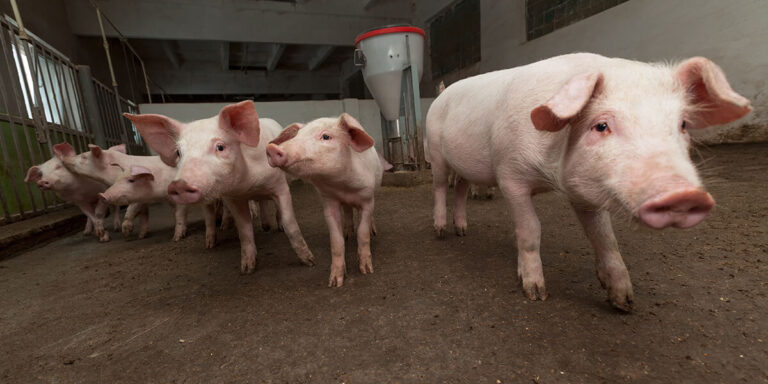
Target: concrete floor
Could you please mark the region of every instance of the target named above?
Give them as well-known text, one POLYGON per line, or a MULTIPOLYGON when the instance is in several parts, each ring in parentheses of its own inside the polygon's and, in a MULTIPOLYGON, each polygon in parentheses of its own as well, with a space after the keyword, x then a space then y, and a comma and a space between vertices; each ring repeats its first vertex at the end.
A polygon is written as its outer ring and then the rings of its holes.
POLYGON ((376 216, 380 235, 374 239, 374 274, 363 276, 355 268, 354 246, 347 246, 348 277, 342 289, 326 288, 330 262, 327 233, 316 194, 308 185, 294 189, 294 202, 301 228, 320 264, 310 269, 299 264, 283 233, 256 233, 260 264, 254 275, 239 275, 239 243, 233 230, 221 234, 217 249, 205 250, 199 211, 189 237, 178 243, 171 242, 171 216, 166 206, 154 209, 151 237, 125 240, 117 233, 107 245, 75 234, 0 263, 0 381, 4 383, 113 382, 208 382, 349 383, 388 382, 545 383, 685 382, 698 383, 768 382, 768 156, 768 144, 717 147, 703 150, 706 177, 719 206, 705 222, 690 230, 654 231, 629 222, 616 223, 617 237, 634 283, 635 310, 629 315, 612 310, 595 276, 593 253, 566 201, 554 193, 535 198, 543 229, 542 254, 550 299, 543 303, 525 300, 516 280, 516 249, 507 209, 502 199, 469 202, 469 236, 437 240, 431 230, 431 187, 384 188, 378 196, 376 216))

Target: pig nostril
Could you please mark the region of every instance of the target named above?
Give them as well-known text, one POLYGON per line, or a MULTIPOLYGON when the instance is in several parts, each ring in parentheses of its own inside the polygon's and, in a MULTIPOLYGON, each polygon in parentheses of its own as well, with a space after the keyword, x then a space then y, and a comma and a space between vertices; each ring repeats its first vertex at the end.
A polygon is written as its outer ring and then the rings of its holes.
POLYGON ((188 193, 195 193, 198 191, 195 189, 191 188, 187 188, 186 191, 188 193))

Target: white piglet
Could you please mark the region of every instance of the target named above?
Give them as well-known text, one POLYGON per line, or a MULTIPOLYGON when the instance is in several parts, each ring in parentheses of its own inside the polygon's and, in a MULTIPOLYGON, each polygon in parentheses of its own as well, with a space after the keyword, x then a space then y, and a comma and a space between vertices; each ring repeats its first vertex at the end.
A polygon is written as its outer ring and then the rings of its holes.
POLYGON ((307 180, 315 186, 323 198, 324 214, 330 233, 332 259, 329 286, 342 287, 346 271, 344 245, 344 239, 354 233, 353 208, 358 211, 357 243, 360 271, 364 274, 373 272, 370 238, 375 229, 373 220, 374 192, 380 186, 382 177, 382 163, 373 145, 374 141, 365 131, 357 120, 345 113, 338 118, 320 118, 305 124, 295 123, 285 128, 267 147, 270 166, 281 168, 292 175, 307 180), (345 216, 342 225, 342 208, 345 216))
POLYGON ((613 232, 608 211, 627 212, 652 228, 691 227, 702 221, 714 205, 714 200, 705 190, 689 155, 690 139, 688 131, 731 122, 751 112, 750 102, 732 90, 721 69, 706 58, 692 58, 675 65, 651 64, 584 53, 556 57, 520 67, 483 74, 456 82, 436 98, 427 115, 427 155, 431 161, 434 178, 434 227, 441 237, 446 229, 446 195, 449 171, 453 169, 462 177, 455 188, 454 225, 458 235, 466 232, 466 184, 498 185, 511 208, 518 248, 518 273, 525 294, 532 300, 547 298, 540 254, 540 224, 533 207, 532 194, 556 189, 568 197, 596 253, 597 274, 615 308, 630 310, 633 297, 632 285, 613 232))
MULTIPOLYGON (((249 200, 274 200, 278 207, 282 226, 300 260, 307 265, 314 265, 314 257, 305 242, 295 218, 289 189, 284 172, 268 166, 266 151, 267 142, 278 136, 282 127, 272 119, 259 119, 253 101, 244 101, 239 103, 225 106, 217 116, 187 123, 182 123, 166 116, 150 114, 137 115, 125 114, 135 125, 145 140, 160 156, 163 162, 177 170, 167 189, 171 199, 178 204, 205 203, 207 210, 213 211, 215 200, 221 198, 234 218, 241 244, 241 273, 252 273, 256 265, 256 251, 249 200)), ((212 212, 205 217, 216 217, 212 212)))

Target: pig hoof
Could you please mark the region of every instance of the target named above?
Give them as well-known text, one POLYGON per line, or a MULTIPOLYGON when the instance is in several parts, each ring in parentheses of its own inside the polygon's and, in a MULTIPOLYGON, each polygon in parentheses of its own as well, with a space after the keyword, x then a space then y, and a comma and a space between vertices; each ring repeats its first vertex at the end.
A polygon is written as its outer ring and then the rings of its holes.
POLYGON ((241 263, 241 274, 251 274, 255 271, 256 267, 256 264, 255 259, 254 261, 241 263))
POLYGON ((625 312, 631 312, 633 303, 633 292, 631 284, 625 284, 618 287, 613 287, 609 288, 608 293, 608 299, 613 307, 625 312))
POLYGON ((105 231, 104 231, 102 235, 99 237, 99 241, 102 242, 109 242, 110 240, 109 232, 105 231))
POLYGON ((285 232, 285 230, 282 224, 279 224, 278 227, 278 231, 281 232, 285 232))
POLYGON ((456 235, 460 237, 466 236, 466 233, 467 229, 466 225, 460 226, 462 225, 456 225, 455 228, 456 235))
POLYGON ((371 256, 366 256, 368 257, 361 257, 360 260, 359 268, 362 274, 373 273, 374 271, 373 269, 371 256))
POLYGON ((316 262, 314 257, 311 253, 309 256, 301 257, 300 258, 301 261, 304 265, 312 267, 312 266, 316 265, 316 262))
POLYGON ((124 237, 129 237, 133 230, 133 223, 128 221, 124 221, 122 225, 122 233, 124 237))
POLYGON ((434 226, 437 237, 442 239, 443 238, 445 237, 446 229, 445 225, 440 226, 436 225, 434 226))
POLYGON ((228 220, 223 220, 220 226, 220 230, 225 231, 229 229, 230 228, 230 224, 228 220))
POLYGON ((328 287, 342 287, 343 285, 345 274, 345 265, 337 266, 331 264, 331 273, 329 278, 329 282, 328 287))
POLYGON ((215 247, 216 243, 216 239, 215 235, 206 235, 205 244, 206 249, 211 249, 215 247))
POLYGON ((546 300, 548 296, 546 292, 546 289, 543 281, 539 282, 533 282, 523 281, 523 290, 528 299, 533 301, 538 300, 546 300))

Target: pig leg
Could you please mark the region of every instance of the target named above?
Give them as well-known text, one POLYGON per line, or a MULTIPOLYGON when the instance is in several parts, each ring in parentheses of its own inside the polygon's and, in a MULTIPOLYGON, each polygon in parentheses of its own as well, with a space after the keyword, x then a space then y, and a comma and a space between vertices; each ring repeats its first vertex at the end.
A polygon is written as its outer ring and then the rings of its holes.
POLYGON ((232 222, 232 217, 229 210, 225 205, 222 206, 222 210, 221 227, 220 225, 221 230, 227 230, 229 229, 232 222))
POLYGON ((372 264, 372 256, 370 247, 370 243, 372 223, 372 216, 374 204, 372 200, 369 204, 363 204, 359 211, 360 219, 357 230, 357 241, 358 249, 359 267, 362 274, 370 273, 374 272, 372 264))
POLYGON ((145 238, 148 231, 149 217, 149 206, 146 204, 141 204, 140 210, 138 214, 138 218, 140 219, 141 224, 139 233, 138 238, 141 239, 145 238))
POLYGON ((110 215, 112 216, 113 224, 113 230, 116 231, 120 231, 121 229, 120 211, 120 207, 116 205, 112 205, 111 207, 110 205, 110 215))
POLYGON ((273 198, 274 198, 277 205, 277 209, 280 211, 281 221, 284 231, 297 255, 304 264, 310 266, 315 265, 315 260, 302 235, 294 214, 291 198, 290 191, 287 184, 284 184, 273 198))
POLYGON ((603 288, 608 290, 608 297, 612 305, 621 310, 628 312, 632 310, 633 290, 628 271, 621 257, 611 224, 610 216, 606 210, 588 210, 574 207, 578 218, 583 226, 584 230, 594 249, 596 257, 597 276, 603 288))
POLYGON ((104 227, 104 219, 109 208, 107 204, 100 199, 96 204, 94 210, 94 217, 95 215, 94 224, 95 232, 98 237, 100 242, 106 242, 110 241, 109 233, 104 227))
POLYGON ((217 214, 216 203, 204 205, 205 231, 205 245, 206 249, 210 249, 215 247, 216 243, 216 220, 217 214))
POLYGON ((258 202, 254 200, 249 200, 249 207, 253 221, 256 221, 258 217, 259 219, 260 217, 260 212, 258 204, 258 202))
POLYGON ((439 152, 435 151, 431 152, 433 180, 434 208, 433 210, 434 228, 438 237, 441 238, 445 236, 447 221, 447 212, 446 203, 448 187, 448 181, 450 170, 439 152))
POLYGON ((475 200, 479 199, 481 193, 480 186, 479 186, 475 184, 471 184, 469 187, 470 195, 473 200, 475 200))
POLYGON ((240 240, 241 248, 241 274, 249 274, 255 271, 256 264, 256 255, 257 253, 255 245, 253 227, 248 200, 234 199, 225 198, 224 203, 233 216, 240 240))
POLYGON ((278 228, 278 231, 283 232, 284 232, 284 228, 282 224, 281 214, 280 211, 279 207, 276 206, 275 209, 275 215, 278 228))
POLYGON ((522 282, 524 294, 531 300, 546 300, 547 296, 543 274, 543 268, 540 256, 540 239, 541 229, 539 220, 534 209, 530 190, 511 182, 501 183, 501 188, 510 205, 518 248, 518 277, 522 282))
POLYGON ((137 203, 128 205, 122 224, 122 233, 124 237, 128 237, 131 233, 133 231, 134 225, 133 221, 139 213, 142 205, 137 203))
POLYGON ((355 230, 355 225, 353 212, 353 208, 349 205, 343 204, 343 208, 344 218, 343 217, 344 239, 346 240, 350 239, 354 236, 355 230))
POLYGON ((375 223, 375 221, 372 214, 371 216, 371 234, 372 236, 376 236, 377 234, 377 229, 375 223))
POLYGON ((466 236, 467 224, 466 208, 467 198, 468 182, 462 178, 458 178, 455 185, 454 198, 454 227, 457 236, 466 236))
POLYGON ((344 237, 342 233, 342 220, 340 202, 329 199, 324 199, 324 216, 329 230, 331 247, 331 257, 332 255, 331 269, 328 287, 342 287, 346 271, 345 260, 344 237))
POLYGON ((264 232, 269 232, 271 229, 271 224, 269 215, 268 202, 267 200, 259 200, 258 203, 260 213, 260 217, 261 227, 264 232))
POLYGON ((87 215, 87 219, 84 231, 83 230, 83 235, 86 236, 91 234, 92 232, 93 234, 93 223, 92 219, 88 216, 87 215))
POLYGON ((187 205, 178 204, 174 207, 175 225, 175 231, 173 241, 178 241, 185 237, 187 228, 186 229, 187 211, 187 205))

